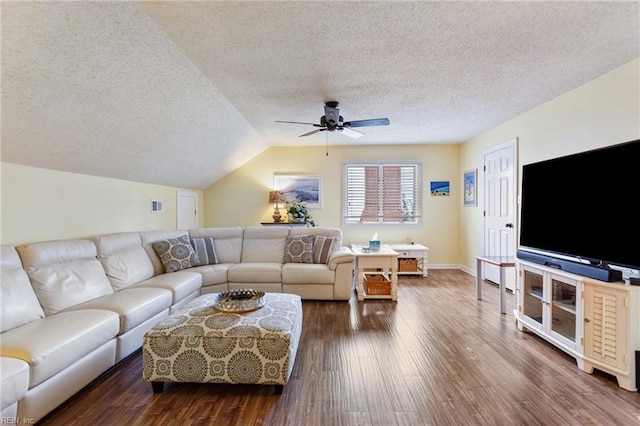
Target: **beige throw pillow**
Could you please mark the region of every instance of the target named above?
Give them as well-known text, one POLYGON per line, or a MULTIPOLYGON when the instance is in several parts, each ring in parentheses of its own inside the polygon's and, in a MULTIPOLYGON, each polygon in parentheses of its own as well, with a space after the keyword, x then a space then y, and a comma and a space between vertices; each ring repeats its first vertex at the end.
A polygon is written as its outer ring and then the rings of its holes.
POLYGON ((162 262, 167 273, 174 272, 200 265, 200 262, 190 241, 187 235, 177 238, 173 238, 155 242, 151 245, 162 262))
POLYGON ((290 236, 286 239, 284 260, 283 263, 313 263, 313 254, 314 236, 310 234, 308 235, 302 235, 290 236))

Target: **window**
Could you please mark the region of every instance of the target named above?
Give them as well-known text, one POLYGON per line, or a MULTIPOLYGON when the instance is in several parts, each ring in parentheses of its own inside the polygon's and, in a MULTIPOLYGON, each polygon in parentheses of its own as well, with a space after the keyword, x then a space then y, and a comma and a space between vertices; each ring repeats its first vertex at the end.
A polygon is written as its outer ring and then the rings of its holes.
POLYGON ((421 165, 414 163, 398 163, 362 164, 347 163, 344 167, 343 202, 343 216, 345 224, 381 223, 396 224, 418 224, 421 217, 422 210, 421 165))

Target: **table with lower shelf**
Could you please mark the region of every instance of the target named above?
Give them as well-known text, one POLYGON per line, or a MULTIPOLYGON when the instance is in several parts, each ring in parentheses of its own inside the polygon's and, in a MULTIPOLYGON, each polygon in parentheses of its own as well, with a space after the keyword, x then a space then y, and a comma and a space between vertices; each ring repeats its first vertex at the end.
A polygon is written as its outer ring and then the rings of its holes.
POLYGON ((351 248, 355 255, 356 259, 356 269, 357 291, 358 301, 362 301, 366 299, 390 299, 397 302, 397 263, 398 253, 386 244, 381 245, 379 251, 373 252, 364 251, 362 245, 356 244, 352 244, 351 248), (366 269, 381 269, 387 275, 391 282, 389 295, 370 295, 366 293, 364 286, 364 273, 366 269))
POLYGON ((500 270, 500 281, 499 285, 500 297, 500 310, 501 314, 506 314, 506 268, 515 267, 515 257, 485 256, 477 256, 476 280, 477 300, 482 300, 482 264, 485 263, 492 264, 498 266, 500 270))
POLYGON ((420 275, 424 277, 428 277, 428 254, 429 248, 423 245, 415 243, 409 244, 389 244, 392 250, 396 251, 398 254, 398 260, 405 259, 415 259, 417 266, 416 270, 403 270, 399 266, 398 271, 398 275, 420 275))

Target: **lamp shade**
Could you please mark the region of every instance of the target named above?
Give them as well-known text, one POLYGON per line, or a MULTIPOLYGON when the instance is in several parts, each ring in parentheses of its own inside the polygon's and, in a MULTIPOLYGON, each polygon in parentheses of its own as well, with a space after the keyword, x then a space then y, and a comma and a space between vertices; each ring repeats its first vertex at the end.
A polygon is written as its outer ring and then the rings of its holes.
POLYGON ((285 201, 283 192, 281 191, 270 191, 269 194, 269 203, 280 203, 285 201))

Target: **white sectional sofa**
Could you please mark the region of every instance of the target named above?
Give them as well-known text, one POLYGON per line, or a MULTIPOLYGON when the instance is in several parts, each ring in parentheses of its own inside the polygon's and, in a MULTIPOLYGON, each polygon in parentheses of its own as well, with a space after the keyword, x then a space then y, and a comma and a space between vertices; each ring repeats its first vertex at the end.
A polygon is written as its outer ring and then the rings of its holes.
POLYGON ((226 227, 173 231, 123 232, 83 239, 51 241, 1 247, 0 398, 1 417, 37 421, 114 365, 141 347, 144 332, 198 295, 238 288, 253 288, 266 291, 298 294, 304 299, 333 300, 349 300, 352 290, 353 253, 342 245, 341 230, 332 228, 226 227), (197 241, 208 250, 194 251, 192 245, 197 241))

